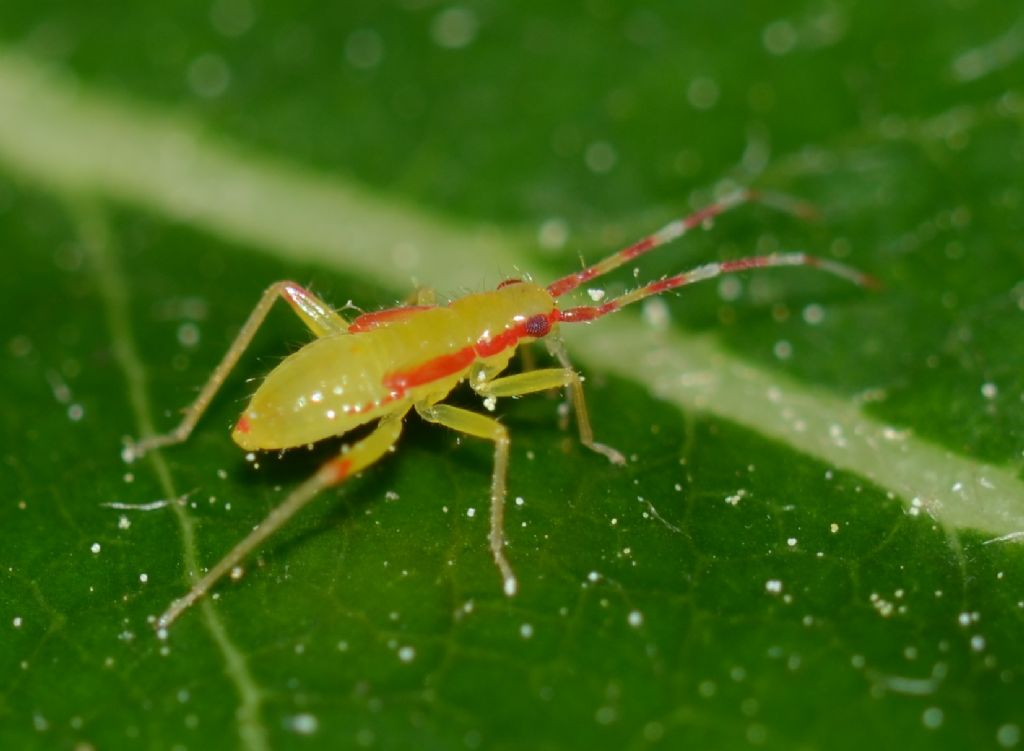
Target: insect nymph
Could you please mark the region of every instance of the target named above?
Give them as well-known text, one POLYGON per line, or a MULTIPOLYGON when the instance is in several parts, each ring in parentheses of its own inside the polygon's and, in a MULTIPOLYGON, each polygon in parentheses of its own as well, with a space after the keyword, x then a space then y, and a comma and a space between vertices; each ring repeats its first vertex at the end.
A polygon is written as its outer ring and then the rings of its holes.
POLYGON ((702 280, 749 269, 779 266, 807 266, 830 272, 862 286, 872 286, 873 279, 840 263, 800 253, 782 253, 707 264, 648 284, 600 304, 559 308, 558 298, 740 204, 755 200, 798 215, 810 213, 809 206, 784 196, 741 190, 682 219, 595 264, 543 286, 516 279, 505 280, 495 289, 436 305, 432 293, 420 292, 416 303, 346 319, 310 292, 290 281, 276 282, 265 291, 219 365, 173 431, 141 440, 125 449, 129 461, 151 449, 185 441, 279 296, 285 300, 317 338, 284 360, 267 375, 233 428, 232 439, 246 451, 304 446, 375 422, 373 429, 293 490, 269 515, 156 620, 157 629, 164 629, 321 491, 339 483, 381 458, 398 440, 405 416, 413 410, 426 420, 494 443, 495 455, 491 486, 489 545, 507 595, 513 596, 519 585, 505 553, 503 521, 510 439, 506 428, 494 418, 442 402, 463 381, 488 400, 567 387, 582 444, 618 464, 625 462, 620 452, 594 441, 580 380, 556 334, 559 324, 589 322, 650 296, 702 280), (502 376, 518 346, 543 339, 559 366, 502 376))

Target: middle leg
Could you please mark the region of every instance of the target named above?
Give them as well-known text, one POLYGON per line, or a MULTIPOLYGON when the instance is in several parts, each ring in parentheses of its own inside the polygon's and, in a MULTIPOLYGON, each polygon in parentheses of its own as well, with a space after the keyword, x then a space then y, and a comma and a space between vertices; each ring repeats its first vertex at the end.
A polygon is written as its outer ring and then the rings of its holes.
POLYGON ((507 429, 495 419, 467 410, 445 404, 433 404, 421 403, 415 405, 415 409, 424 419, 450 428, 459 432, 494 441, 495 455, 492 478, 489 543, 495 563, 503 579, 503 590, 507 596, 515 595, 518 588, 517 579, 504 554, 505 538, 503 525, 507 470, 510 440, 507 429))

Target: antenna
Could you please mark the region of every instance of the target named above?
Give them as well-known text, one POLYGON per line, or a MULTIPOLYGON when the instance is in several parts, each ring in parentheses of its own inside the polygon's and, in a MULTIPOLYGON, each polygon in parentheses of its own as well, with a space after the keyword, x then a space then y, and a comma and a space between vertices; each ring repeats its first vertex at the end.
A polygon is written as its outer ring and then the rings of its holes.
POLYGON ((644 238, 591 266, 548 284, 547 290, 553 297, 558 298, 594 278, 602 276, 643 254, 671 242, 704 223, 738 206, 748 203, 757 202, 803 219, 816 218, 818 214, 815 208, 810 204, 783 194, 744 189, 740 189, 728 194, 723 198, 685 217, 671 222, 652 234, 644 238))

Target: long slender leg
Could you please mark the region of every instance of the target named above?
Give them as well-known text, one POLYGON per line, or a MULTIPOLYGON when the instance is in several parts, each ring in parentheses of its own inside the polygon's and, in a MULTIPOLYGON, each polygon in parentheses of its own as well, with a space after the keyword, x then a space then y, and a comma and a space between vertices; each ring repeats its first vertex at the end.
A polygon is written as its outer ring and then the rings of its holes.
POLYGON ((489 544, 496 565, 503 579, 503 589, 506 595, 512 596, 518 591, 517 579, 504 554, 505 539, 503 526, 507 468, 510 441, 507 429, 497 421, 492 418, 446 404, 418 404, 414 407, 424 419, 466 434, 490 440, 495 443, 495 456, 492 478, 489 544))
POLYGON ((563 342, 557 335, 545 338, 545 344, 550 352, 558 361, 562 367, 574 373, 576 377, 570 385, 569 392, 570 404, 576 415, 582 444, 605 456, 615 464, 625 464, 625 458, 620 452, 609 446, 600 443, 594 442, 592 430, 582 382, 571 362, 563 342))
POLYGON ((165 629, 185 610, 199 599, 220 579, 323 490, 339 483, 381 458, 396 442, 400 434, 405 411, 382 418, 372 432, 339 456, 326 463, 312 476, 296 488, 254 529, 192 586, 191 590, 181 598, 174 601, 156 621, 157 629, 165 629))
POLYGON ((625 464, 625 457, 616 449, 595 441, 585 401, 581 379, 569 363, 563 348, 557 348, 548 344, 551 350, 564 367, 541 369, 480 382, 470 379, 470 384, 475 391, 486 397, 510 397, 555 388, 568 387, 571 405, 575 412, 581 444, 605 457, 615 464, 625 464))
POLYGON ((194 401, 185 409, 183 418, 179 425, 167 433, 147 437, 127 446, 123 454, 126 461, 130 462, 155 448, 176 444, 187 439, 214 396, 249 344, 274 303, 279 297, 287 301, 306 326, 318 337, 347 331, 347 322, 317 296, 292 281, 278 281, 266 289, 226 353, 207 381, 194 401))

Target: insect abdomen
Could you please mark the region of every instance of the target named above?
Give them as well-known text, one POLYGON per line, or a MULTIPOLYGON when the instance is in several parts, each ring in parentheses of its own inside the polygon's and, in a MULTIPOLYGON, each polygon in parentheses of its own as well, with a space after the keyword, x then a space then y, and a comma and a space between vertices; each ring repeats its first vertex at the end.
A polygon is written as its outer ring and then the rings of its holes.
POLYGON ((381 383, 379 365, 372 346, 366 351, 358 336, 338 335, 314 340, 287 358, 268 374, 250 401, 233 436, 242 448, 253 449, 285 448, 309 444, 330 436, 341 434, 377 417, 383 405, 392 401, 381 383))
POLYGON ((233 435, 239 445, 247 449, 275 449, 306 445, 334 435, 339 435, 396 409, 400 402, 422 398, 423 386, 439 386, 436 381, 445 380, 444 394, 460 379, 471 361, 451 372, 440 374, 428 384, 420 381, 402 382, 394 376, 433 362, 464 347, 465 335, 438 337, 439 331, 451 335, 459 318, 446 309, 432 309, 401 323, 356 334, 343 334, 314 340, 281 362, 264 380, 253 397, 233 435))

